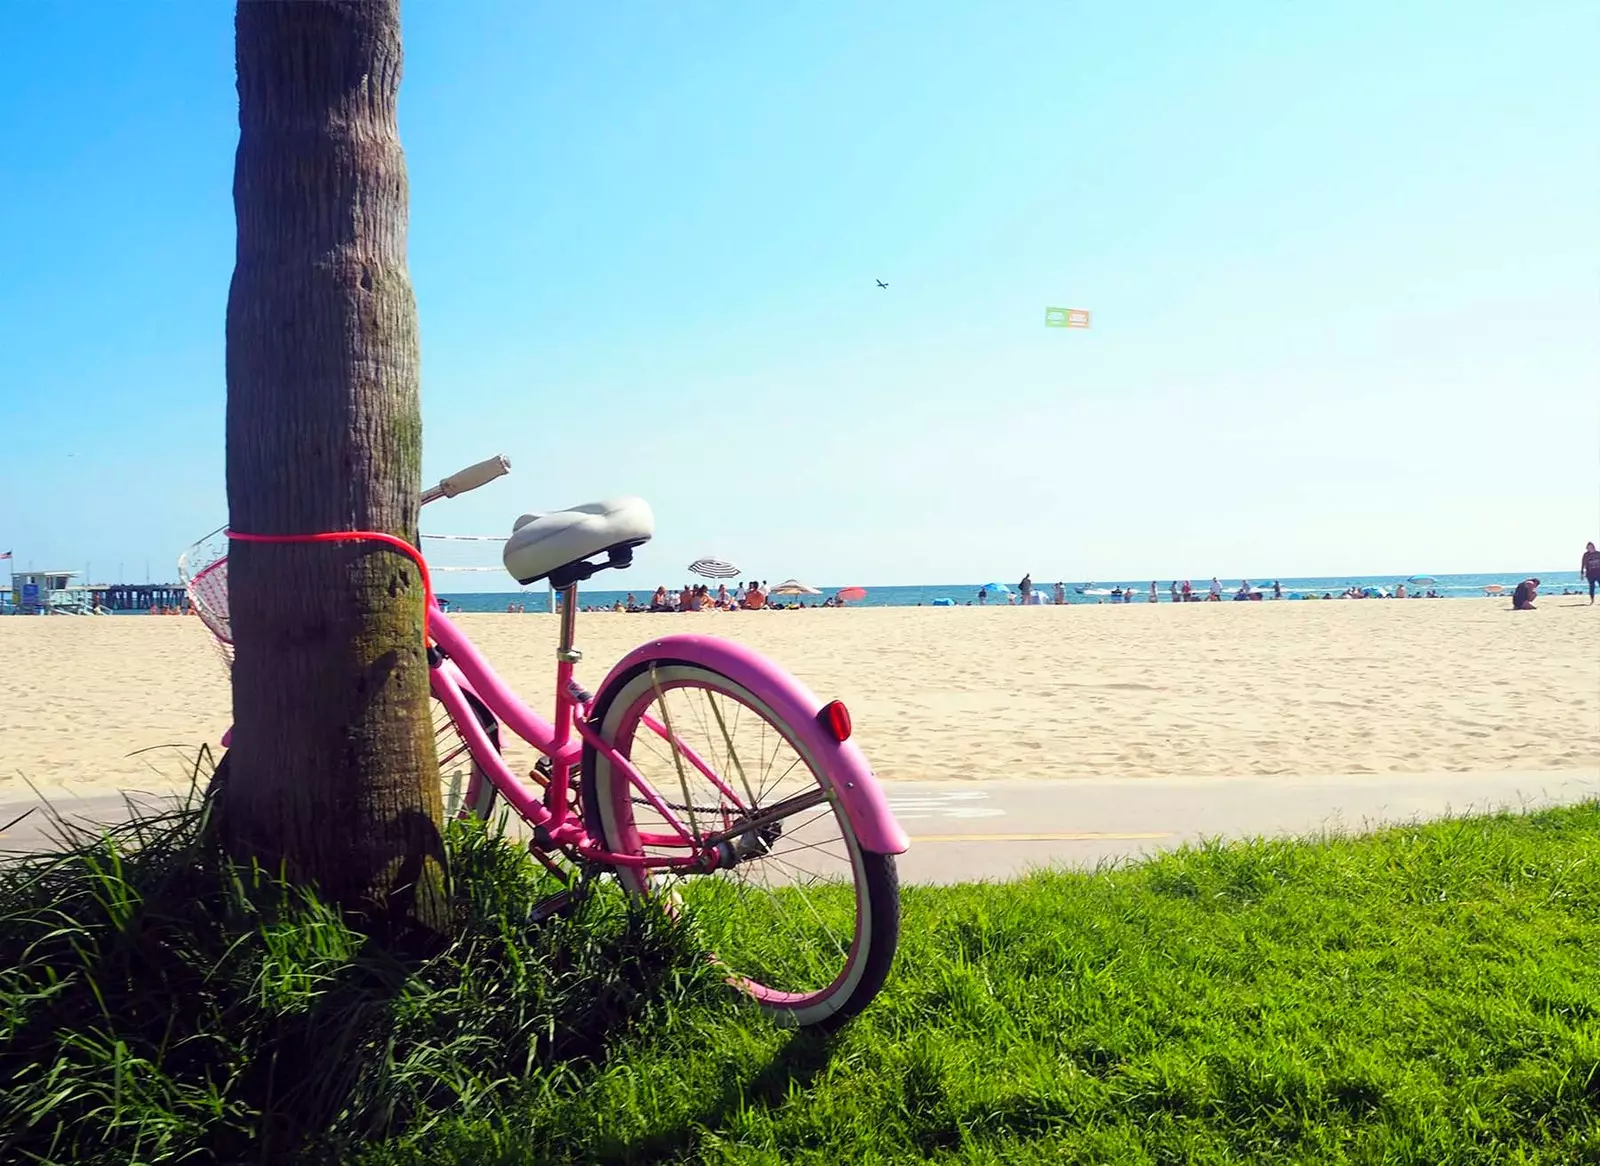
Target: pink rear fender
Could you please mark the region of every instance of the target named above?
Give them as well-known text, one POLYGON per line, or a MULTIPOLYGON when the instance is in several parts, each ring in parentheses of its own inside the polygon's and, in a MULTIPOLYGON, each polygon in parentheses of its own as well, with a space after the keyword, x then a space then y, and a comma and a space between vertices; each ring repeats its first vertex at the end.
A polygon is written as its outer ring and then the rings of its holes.
POLYGON ((799 737, 800 743, 832 778, 840 802, 863 849, 878 854, 903 854, 909 847, 909 839, 894 818, 882 790, 865 757, 852 739, 839 743, 816 719, 825 703, 784 669, 740 644, 710 636, 687 634, 661 637, 641 645, 618 662, 599 688, 594 707, 605 708, 611 695, 638 669, 652 662, 680 661, 718 672, 768 703, 799 737))

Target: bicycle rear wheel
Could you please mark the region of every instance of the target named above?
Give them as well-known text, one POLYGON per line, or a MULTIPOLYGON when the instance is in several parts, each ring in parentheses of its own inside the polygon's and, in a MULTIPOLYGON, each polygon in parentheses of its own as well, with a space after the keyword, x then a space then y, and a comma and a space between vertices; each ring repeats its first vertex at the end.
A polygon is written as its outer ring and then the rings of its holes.
MULTIPOLYGON (((602 738, 630 763, 653 794, 701 846, 717 842, 727 866, 709 875, 646 873, 635 868, 615 867, 616 876, 632 893, 679 895, 733 985, 783 1022, 828 1030, 858 1013, 882 987, 892 962, 899 931, 898 880, 893 857, 865 851, 838 800, 812 725, 788 725, 774 710, 772 701, 710 668, 676 660, 655 661, 601 694, 592 715, 602 738)), ((653 856, 682 855, 689 845, 676 836, 665 814, 607 757, 591 748, 586 754, 581 791, 590 831, 616 853, 653 856)))

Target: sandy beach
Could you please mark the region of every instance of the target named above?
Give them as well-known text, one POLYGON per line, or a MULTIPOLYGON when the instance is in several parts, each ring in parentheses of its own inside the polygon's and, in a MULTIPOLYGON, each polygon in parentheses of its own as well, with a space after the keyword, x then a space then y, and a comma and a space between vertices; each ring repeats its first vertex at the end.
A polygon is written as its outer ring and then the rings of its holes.
MULTIPOLYGON (((1052 608, 896 608, 666 616, 593 614, 580 619, 581 677, 596 686, 613 660, 645 638, 688 629, 736 638, 776 658, 824 697, 842 697, 853 711, 859 741, 885 780, 1119 778, 1473 772, 1531 769, 1600 774, 1600 609, 1572 597, 1549 596, 1534 613, 1512 615, 1505 600, 1284 602, 1052 608)), ((0 619, 0 646, 9 664, 0 697, 0 802, 27 799, 29 782, 50 796, 88 796, 128 789, 159 791, 186 785, 199 746, 216 740, 229 721, 228 681, 203 626, 190 617, 0 619)), ((502 673, 541 711, 551 707, 555 620, 546 614, 456 616, 502 673)))

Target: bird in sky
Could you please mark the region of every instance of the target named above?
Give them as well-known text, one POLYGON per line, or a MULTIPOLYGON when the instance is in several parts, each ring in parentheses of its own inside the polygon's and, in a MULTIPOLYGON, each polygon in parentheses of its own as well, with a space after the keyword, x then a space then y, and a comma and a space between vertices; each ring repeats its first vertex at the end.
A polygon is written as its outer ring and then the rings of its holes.
POLYGON ((885 282, 880 279, 875 281, 878 288, 883 289, 887 289, 889 285, 885 282))

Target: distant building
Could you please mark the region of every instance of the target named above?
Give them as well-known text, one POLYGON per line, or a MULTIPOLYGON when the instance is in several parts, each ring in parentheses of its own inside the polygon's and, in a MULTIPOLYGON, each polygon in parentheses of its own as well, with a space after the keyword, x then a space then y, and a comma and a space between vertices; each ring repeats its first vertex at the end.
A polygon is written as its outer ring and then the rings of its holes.
POLYGON ((78 572, 66 571, 15 572, 12 577, 12 604, 22 614, 36 614, 52 608, 52 596, 66 592, 72 585, 71 580, 77 577, 78 572))

